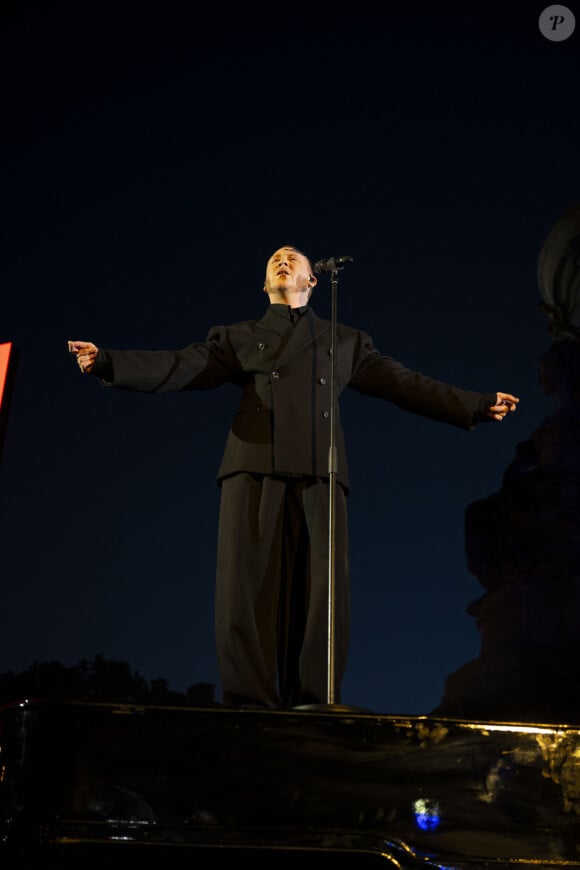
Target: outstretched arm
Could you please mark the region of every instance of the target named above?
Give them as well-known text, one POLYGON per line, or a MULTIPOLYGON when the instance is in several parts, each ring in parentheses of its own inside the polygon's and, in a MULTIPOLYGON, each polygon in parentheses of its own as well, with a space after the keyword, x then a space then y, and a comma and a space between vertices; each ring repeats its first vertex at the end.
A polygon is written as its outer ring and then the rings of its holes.
POLYGON ((374 349, 371 337, 361 332, 357 362, 349 386, 362 393, 389 400, 401 408, 431 419, 456 425, 465 429, 472 429, 477 423, 503 420, 508 412, 516 409, 519 398, 506 392, 491 392, 485 393, 461 388, 424 375, 420 372, 410 369, 391 357, 382 356, 374 349))
POLYGON ((91 342, 72 340, 68 341, 68 351, 74 354, 81 371, 98 377, 103 385, 143 392, 164 392, 191 389, 203 390, 215 388, 231 380, 241 366, 231 345, 226 327, 215 327, 210 331, 206 342, 193 343, 179 350, 118 350, 99 347, 91 342))

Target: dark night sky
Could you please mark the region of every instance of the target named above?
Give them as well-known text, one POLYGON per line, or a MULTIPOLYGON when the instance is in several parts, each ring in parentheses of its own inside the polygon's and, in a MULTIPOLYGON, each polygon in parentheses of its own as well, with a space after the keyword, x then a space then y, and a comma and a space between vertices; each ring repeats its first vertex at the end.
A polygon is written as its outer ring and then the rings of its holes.
MULTIPOLYGON (((347 392, 340 401, 351 471, 352 641, 342 701, 386 713, 427 713, 440 701, 446 676, 479 653, 479 634, 465 607, 484 591, 466 566, 463 526, 465 506, 496 491, 515 449, 556 406, 537 386, 537 361, 550 344, 536 280, 536 259, 550 227, 580 194, 578 97, 580 29, 564 42, 550 42, 537 29, 543 4, 443 3, 372 10, 326 15, 282 4, 200 10, 195 3, 20 3, 1 13, 3 134, 1 341, 14 341, 18 364, 0 464, 2 615, 0 671, 25 669, 35 660, 73 664, 98 654, 126 661, 148 679, 163 677, 178 691, 200 681, 214 682, 220 699, 213 635, 214 564, 219 492, 214 479, 238 393, 233 389, 151 397, 108 390, 76 370, 66 339, 86 339, 106 347, 176 348, 204 338, 212 325, 261 316, 268 299, 261 292, 266 259, 280 244, 293 243, 316 258, 350 253, 355 262, 340 274, 338 319, 371 333, 378 348, 413 368, 466 388, 511 391, 522 398, 517 414, 469 433, 404 413, 389 404, 347 392)), ((330 286, 323 277, 312 300, 318 315, 330 315, 330 286)))

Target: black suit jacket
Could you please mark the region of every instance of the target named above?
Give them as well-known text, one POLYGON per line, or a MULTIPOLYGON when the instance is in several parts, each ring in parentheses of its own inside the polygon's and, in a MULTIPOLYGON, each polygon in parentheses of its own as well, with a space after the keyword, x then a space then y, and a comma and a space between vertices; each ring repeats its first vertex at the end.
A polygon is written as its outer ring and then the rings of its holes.
MULTIPOLYGON (((264 474, 328 476, 328 450, 330 438, 331 372, 331 322, 317 317, 309 307, 293 329, 285 317, 269 307, 263 318, 211 329, 204 343, 195 343, 176 351, 109 350, 113 371, 112 386, 151 393, 215 388, 227 382, 240 386, 242 396, 229 433, 217 480, 242 471, 264 474)), ((385 399, 404 409, 432 419, 469 429, 476 424, 483 394, 447 384, 406 368, 397 361, 378 352, 368 334, 340 324, 337 328, 337 398, 347 386, 367 395, 385 399)), ((346 452, 338 408, 336 414, 337 480, 347 489, 349 484, 346 452)))

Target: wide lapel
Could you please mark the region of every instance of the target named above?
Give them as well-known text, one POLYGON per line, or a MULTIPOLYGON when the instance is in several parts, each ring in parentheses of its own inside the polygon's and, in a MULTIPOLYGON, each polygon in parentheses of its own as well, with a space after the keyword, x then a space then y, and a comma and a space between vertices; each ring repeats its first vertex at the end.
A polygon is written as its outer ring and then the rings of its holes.
POLYGON ((330 330, 330 323, 316 316, 311 308, 308 308, 300 318, 296 324, 291 335, 278 360, 276 365, 281 366, 300 353, 308 346, 315 342, 326 332, 330 330))
POLYGON ((273 332, 280 337, 284 337, 288 329, 288 322, 281 316, 269 307, 266 310, 264 315, 261 320, 255 322, 255 328, 273 332))
MULTIPOLYGON (((282 349, 280 356, 276 361, 277 366, 282 365, 298 354, 306 347, 314 342, 321 336, 330 329, 330 323, 316 316, 311 308, 307 309, 292 330, 287 342, 282 349)), ((288 323, 278 314, 269 307, 261 320, 256 322, 255 328, 272 332, 281 337, 287 335, 288 323)))

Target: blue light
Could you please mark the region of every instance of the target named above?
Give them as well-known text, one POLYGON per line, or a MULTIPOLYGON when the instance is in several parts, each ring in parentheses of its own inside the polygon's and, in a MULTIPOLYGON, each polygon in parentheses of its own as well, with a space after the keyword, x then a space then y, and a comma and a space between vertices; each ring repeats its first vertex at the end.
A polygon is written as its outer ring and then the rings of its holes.
POLYGON ((439 805, 437 801, 430 799, 417 799, 413 806, 416 824, 422 831, 430 832, 436 829, 440 822, 439 805))

